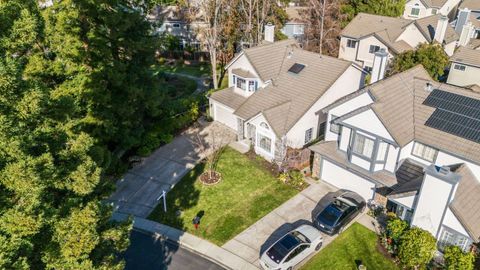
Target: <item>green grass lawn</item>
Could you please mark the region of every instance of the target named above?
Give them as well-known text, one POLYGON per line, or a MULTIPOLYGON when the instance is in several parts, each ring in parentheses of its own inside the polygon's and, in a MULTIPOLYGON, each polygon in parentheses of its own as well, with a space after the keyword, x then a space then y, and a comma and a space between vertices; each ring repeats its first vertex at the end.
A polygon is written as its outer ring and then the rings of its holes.
POLYGON ((360 261, 366 266, 368 270, 396 270, 400 269, 393 262, 378 251, 376 247, 377 243, 377 235, 359 223, 354 223, 352 226, 342 233, 332 242, 310 260, 302 269, 303 270, 317 269, 332 270, 342 269, 343 270, 357 270, 357 262, 360 261))
POLYGON ((222 154, 218 163, 217 169, 222 175, 221 182, 213 186, 205 186, 196 179, 204 170, 204 164, 198 165, 177 184, 167 195, 167 201, 168 213, 163 213, 163 206, 159 205, 149 217, 149 219, 178 228, 208 240, 218 245, 222 245, 297 193, 298 191, 282 183, 274 177, 264 168, 244 155, 232 149, 227 147, 222 154), (196 215, 203 211, 203 215, 199 229, 195 231, 191 221, 196 215), (175 216, 178 210, 182 211, 181 216, 175 216))
POLYGON ((206 63, 194 64, 188 65, 182 62, 177 61, 175 64, 167 64, 167 63, 160 65, 158 65, 157 70, 166 72, 175 73, 181 73, 191 75, 196 77, 209 76, 210 76, 210 70, 211 72, 210 66, 208 62, 206 63))

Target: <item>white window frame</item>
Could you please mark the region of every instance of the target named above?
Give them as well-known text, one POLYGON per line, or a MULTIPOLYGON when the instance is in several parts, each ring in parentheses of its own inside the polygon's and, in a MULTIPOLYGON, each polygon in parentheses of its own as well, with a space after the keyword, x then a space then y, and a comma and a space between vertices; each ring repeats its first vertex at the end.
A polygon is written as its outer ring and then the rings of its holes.
POLYGON ((354 137, 353 140, 351 149, 354 154, 368 159, 371 160, 373 159, 373 155, 375 147, 375 140, 369 137, 364 135, 357 132, 354 137), (362 142, 361 152, 360 149, 356 149, 358 148, 358 143, 359 145, 361 140, 362 142), (366 147, 371 145, 371 148, 366 147), (370 155, 368 155, 368 152, 370 152, 370 155), (371 150, 367 151, 365 151, 369 149, 371 150))
POLYGON ((385 162, 387 157, 388 147, 389 149, 389 144, 385 142, 381 141, 380 140, 377 150, 377 156, 375 157, 376 161, 385 162), (382 148, 384 145, 384 149, 382 148))
POLYGON ((273 142, 274 140, 269 136, 264 133, 260 132, 257 132, 257 136, 256 134, 257 140, 257 144, 256 146, 261 150, 269 155, 272 155, 273 146, 273 142), (267 149, 263 148, 261 143, 260 143, 262 139, 266 139, 270 140, 270 144, 269 149, 267 149))
POLYGON ((466 70, 466 66, 461 64, 454 64, 454 69, 457 70, 462 71, 462 72, 466 70))
POLYGON ((357 40, 351 39, 347 39, 346 47, 347 46, 349 48, 356 48, 357 40), (353 47, 352 45, 353 43, 353 47))
MULTIPOLYGON (((331 132, 335 134, 339 134, 340 132, 340 126, 341 125, 337 124, 330 122, 330 124, 329 128, 330 132, 331 132)), ((334 119, 338 118, 337 116, 333 115, 331 115, 331 121, 336 120, 334 119)))
POLYGON ((420 8, 418 7, 412 7, 410 12, 410 16, 417 17, 419 16, 420 12, 420 8), (416 11, 415 13, 413 12, 416 11))
POLYGON ((304 26, 299 24, 294 24, 293 27, 293 34, 296 35, 303 35, 304 33, 304 26))
POLYGON ((306 130, 305 133, 305 144, 306 144, 310 143, 313 139, 313 128, 310 128, 306 130))
POLYGON ((377 45, 370 45, 369 48, 369 53, 373 54, 379 51, 380 51, 381 47, 377 45), (373 47, 373 51, 372 49, 373 47))
POLYGON ((457 246, 465 252, 468 247, 470 245, 468 245, 470 241, 468 237, 464 235, 447 228, 443 226, 441 235, 440 236, 438 240, 438 244, 441 250, 447 246, 452 245, 457 246))
POLYGON ((241 77, 236 76, 238 77, 236 77, 236 82, 235 87, 244 91, 247 91, 247 87, 248 81, 241 77), (242 80, 243 82, 243 88, 241 87, 242 85, 242 80), (240 87, 239 85, 240 82, 240 87))
POLYGON ((256 85, 257 87, 257 82, 254 80, 249 80, 248 83, 248 91, 251 92, 255 92, 257 88, 256 85))
POLYGON ((438 154, 438 150, 425 144, 417 142, 414 142, 414 144, 412 148, 412 156, 416 157, 429 162, 434 163, 438 154))

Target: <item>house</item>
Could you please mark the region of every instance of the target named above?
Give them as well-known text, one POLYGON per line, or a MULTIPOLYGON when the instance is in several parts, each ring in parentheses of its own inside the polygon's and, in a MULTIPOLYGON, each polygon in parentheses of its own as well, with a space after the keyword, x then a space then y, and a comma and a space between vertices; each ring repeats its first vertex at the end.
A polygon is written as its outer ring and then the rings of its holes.
POLYGON ((165 6, 157 5, 151 10, 147 16, 148 20, 157 26, 155 30, 157 34, 169 34, 178 37, 180 41, 181 50, 189 47, 196 51, 204 51, 205 47, 201 41, 202 39, 199 30, 207 24, 202 19, 201 13, 193 20, 187 18, 187 10, 179 6, 171 5, 173 6, 165 6))
POLYGON ((458 39, 458 35, 448 23, 447 18, 442 15, 434 15, 416 20, 412 20, 360 13, 341 31, 340 38, 339 58, 355 62, 363 67, 368 71, 372 69, 374 54, 381 49, 385 49, 390 58, 405 51, 412 50, 420 44, 423 43, 439 42, 449 56, 453 54, 458 39))
POLYGON ((480 86, 480 48, 474 49, 467 47, 460 47, 450 59, 451 63, 450 69, 447 81, 447 83, 459 86, 471 86, 476 85, 480 86))
POLYGON ((284 8, 288 16, 288 21, 286 22, 281 30, 281 32, 285 35, 290 39, 295 39, 300 42, 303 40, 306 26, 307 22, 305 18, 305 14, 304 13, 308 11, 308 8, 304 7, 292 6, 284 8))
POLYGON ((439 14, 447 16, 451 16, 455 14, 457 7, 462 0, 408 0, 405 5, 404 13, 403 14, 403 18, 416 20, 417 19, 427 17, 433 15, 439 14))
POLYGON ((475 48, 475 43, 479 43, 480 33, 480 10, 476 12, 467 8, 461 8, 458 13, 457 18, 454 23, 455 27, 455 30, 459 36, 459 40, 458 45, 461 46, 470 46, 471 43, 475 48))
MULTIPOLYGON (((265 44, 244 50, 239 54, 226 66, 229 81, 228 88, 213 93, 209 98, 210 114, 213 119, 224 124, 237 132, 239 141, 248 146, 252 145, 256 153, 271 161, 280 162, 285 156, 286 150, 302 148, 322 135, 325 116, 316 114, 319 109, 326 106, 335 100, 350 93, 363 86, 365 75, 361 68, 351 62, 310 52, 299 48, 294 40, 286 40, 265 44)), ((273 41, 273 26, 265 29, 265 35, 267 40, 273 41)))
POLYGON ((463 0, 459 8, 460 10, 464 9, 468 9, 471 10, 472 14, 473 17, 477 19, 480 19, 480 2, 477 0, 463 0))
POLYGON ((480 154, 480 93, 469 89, 435 82, 421 65, 411 69, 376 82, 340 99, 318 112, 328 114, 327 119, 325 140, 308 148, 314 152, 313 165, 313 175, 337 187, 357 192, 367 200, 371 199, 383 205, 413 226, 417 226, 426 230, 436 237, 440 251, 447 245, 456 245, 467 251, 471 244, 480 240, 480 154))

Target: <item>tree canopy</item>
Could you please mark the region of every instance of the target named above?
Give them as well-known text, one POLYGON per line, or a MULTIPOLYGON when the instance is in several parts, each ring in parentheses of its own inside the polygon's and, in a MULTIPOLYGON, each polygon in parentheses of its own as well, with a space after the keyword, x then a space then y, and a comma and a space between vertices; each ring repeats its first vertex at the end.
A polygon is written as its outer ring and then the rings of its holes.
POLYGON ((414 50, 407 51, 396 56, 391 64, 390 75, 402 72, 415 66, 421 64, 435 80, 439 80, 442 75, 449 62, 448 55, 444 51, 442 47, 437 43, 430 44, 426 43, 422 43, 414 50))
POLYGON ((404 11, 406 0, 346 0, 342 8, 342 11, 346 16, 342 26, 346 26, 358 13, 366 13, 386 16, 393 17, 398 17, 402 15, 404 11))
POLYGON ((165 114, 162 108, 165 95, 162 90, 162 84, 152 70, 158 39, 151 34, 151 28, 141 11, 146 9, 142 0, 69 0, 55 1, 52 7, 40 9, 36 0, 0 0, 0 110, 0 269, 122 269, 124 264, 115 256, 128 246, 129 223, 110 222, 111 208, 102 202, 112 190, 113 183, 107 175, 124 153, 141 145, 147 134, 165 114))
POLYGON ((472 252, 464 252, 457 246, 447 246, 444 251, 444 257, 446 268, 448 270, 474 270, 474 265, 475 257, 472 252))
POLYGON ((436 239, 427 231, 417 227, 413 227, 402 234, 399 245, 398 256, 402 265, 408 268, 417 269, 424 266, 431 261, 433 257, 436 250, 436 239))

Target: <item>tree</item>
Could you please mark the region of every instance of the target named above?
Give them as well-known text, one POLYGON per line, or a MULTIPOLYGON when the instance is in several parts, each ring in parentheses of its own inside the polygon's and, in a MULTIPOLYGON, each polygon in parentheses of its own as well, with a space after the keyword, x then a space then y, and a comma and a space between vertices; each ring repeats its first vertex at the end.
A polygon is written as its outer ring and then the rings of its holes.
POLYGON ((396 218, 391 219, 387 222, 386 231, 388 236, 397 244, 403 234, 409 227, 408 223, 407 222, 396 217, 396 218))
POLYGON ((430 44, 422 43, 415 50, 407 51, 396 56, 390 66, 389 76, 391 75, 402 72, 415 66, 421 63, 423 66, 434 79, 437 80, 444 74, 444 71, 449 62, 449 59, 440 44, 436 43, 430 44))
POLYGON ((444 255, 445 265, 447 270, 473 270, 474 266, 475 256, 470 252, 464 252, 457 246, 447 246, 444 251, 444 255))
POLYGON ((417 269, 423 267, 432 260, 433 257, 436 250, 436 240, 428 231, 421 229, 417 227, 413 227, 404 233, 400 238, 400 242, 398 252, 398 256, 401 262, 405 267, 410 268, 417 269))
POLYGON ((342 11, 346 16, 342 23, 343 28, 359 13, 366 13, 387 16, 394 17, 398 17, 402 15, 404 11, 406 0, 349 0, 342 6, 342 11))

